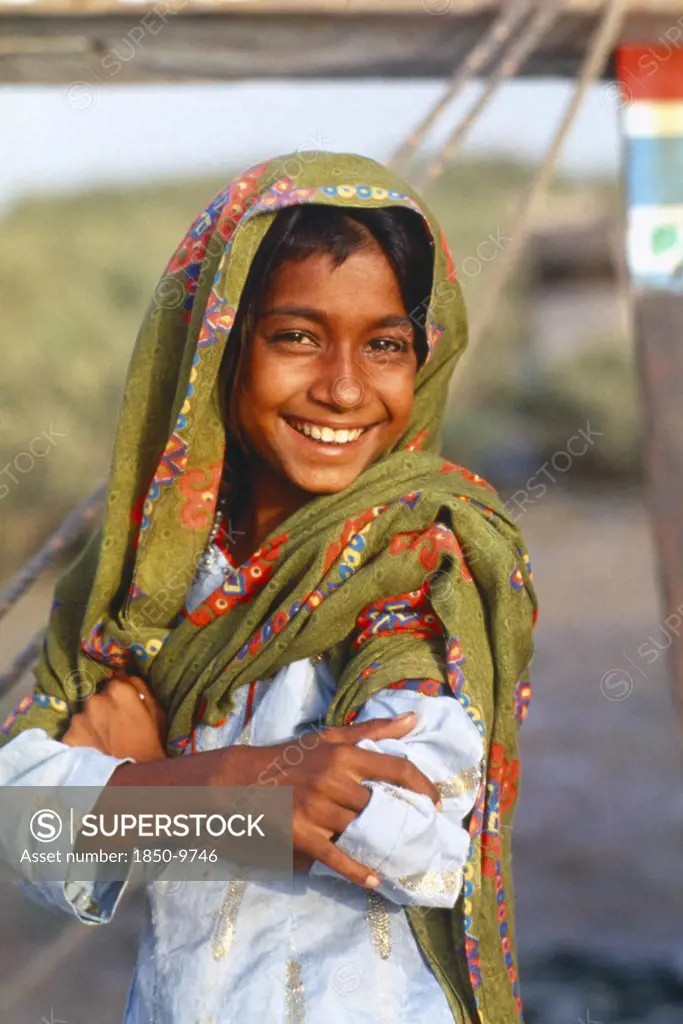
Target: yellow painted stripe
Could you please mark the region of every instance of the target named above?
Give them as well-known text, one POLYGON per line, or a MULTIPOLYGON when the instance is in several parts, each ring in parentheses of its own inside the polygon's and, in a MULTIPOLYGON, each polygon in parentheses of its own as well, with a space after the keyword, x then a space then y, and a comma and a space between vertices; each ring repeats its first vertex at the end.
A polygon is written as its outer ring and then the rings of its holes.
POLYGON ((656 137, 683 137, 683 101, 664 100, 656 102, 635 101, 626 107, 625 114, 625 127, 626 135, 631 138, 656 137))

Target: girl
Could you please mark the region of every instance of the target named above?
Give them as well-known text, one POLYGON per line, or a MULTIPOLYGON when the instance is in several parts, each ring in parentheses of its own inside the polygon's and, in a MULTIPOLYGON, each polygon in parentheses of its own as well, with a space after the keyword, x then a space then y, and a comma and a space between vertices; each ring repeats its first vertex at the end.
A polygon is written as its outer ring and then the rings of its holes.
MULTIPOLYGON (((126 1024, 414 1022, 512 1024, 522 1013, 514 956, 509 837, 517 794, 516 725, 525 715, 535 602, 522 538, 488 483, 437 455, 451 372, 467 341, 463 301, 445 239, 422 200, 383 167, 362 157, 311 153, 294 180, 286 157, 252 168, 226 187, 192 225, 158 285, 134 350, 115 444, 103 526, 58 585, 35 689, 6 722, 0 766, 5 784, 90 784, 94 804, 105 787, 120 785, 286 785, 293 786, 295 870, 292 883, 188 882, 173 896, 149 887, 150 909, 125 1013, 126 1024), (311 744, 310 729, 327 726, 311 744)), ((124 885, 69 883, 44 887, 43 895, 87 923, 110 921, 124 885)))

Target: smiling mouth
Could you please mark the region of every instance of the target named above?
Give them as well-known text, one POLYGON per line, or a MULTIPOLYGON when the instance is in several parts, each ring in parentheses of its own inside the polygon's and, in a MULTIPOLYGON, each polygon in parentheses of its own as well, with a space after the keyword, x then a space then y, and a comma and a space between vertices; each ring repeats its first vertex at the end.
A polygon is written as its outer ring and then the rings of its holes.
POLYGON ((287 418, 286 421, 291 428, 308 439, 322 445, 327 445, 336 447, 350 445, 358 441, 371 427, 343 428, 334 428, 302 420, 287 418))

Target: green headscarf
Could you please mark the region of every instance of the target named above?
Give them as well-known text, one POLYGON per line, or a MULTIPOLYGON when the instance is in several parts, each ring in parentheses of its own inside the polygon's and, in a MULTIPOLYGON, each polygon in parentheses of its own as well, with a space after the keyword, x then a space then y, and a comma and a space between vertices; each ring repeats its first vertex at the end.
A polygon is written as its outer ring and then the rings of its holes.
POLYGON ((288 663, 327 652, 339 683, 327 724, 345 724, 372 694, 406 677, 446 680, 485 739, 484 779, 469 826, 472 841, 462 894, 454 911, 408 908, 415 934, 447 995, 456 1020, 511 1024, 522 1012, 514 958, 510 865, 510 827, 516 798, 517 725, 526 711, 535 601, 521 536, 496 495, 484 480, 437 455, 450 377, 467 340, 466 319, 461 292, 443 234, 419 196, 381 165, 359 156, 307 152, 254 167, 229 184, 195 221, 158 283, 133 352, 114 448, 103 525, 58 584, 33 696, 25 698, 3 726, 4 743, 26 728, 40 727, 59 738, 80 702, 120 669, 143 675, 168 713, 168 755, 180 753, 198 720, 213 725, 229 713, 236 688, 271 675, 288 663), (312 499, 274 531, 251 561, 191 615, 183 614, 184 601, 212 523, 226 448, 219 370, 251 262, 278 209, 301 202, 358 208, 407 206, 424 216, 434 246, 433 293, 412 316, 425 316, 429 357, 417 373, 412 420, 403 438, 344 491, 312 499), (431 577, 430 600, 444 635, 426 639, 393 629, 390 598, 419 590, 431 577), (386 608, 361 645, 350 641, 360 612, 370 604, 386 608))

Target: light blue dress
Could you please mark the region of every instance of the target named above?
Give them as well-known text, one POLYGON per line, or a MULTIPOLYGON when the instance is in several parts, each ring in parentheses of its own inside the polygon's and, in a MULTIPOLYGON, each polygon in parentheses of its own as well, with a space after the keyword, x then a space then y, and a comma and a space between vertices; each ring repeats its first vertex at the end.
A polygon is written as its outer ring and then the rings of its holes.
MULTIPOLYGON (((345 880, 320 863, 284 882, 156 882, 147 886, 148 908, 123 1024, 385 1024, 452 1024, 453 1018, 442 990, 415 941, 404 906, 453 907, 460 891, 470 841, 462 821, 474 806, 483 751, 480 735, 460 704, 444 690, 440 696, 427 696, 407 688, 382 691, 365 704, 356 721, 416 711, 419 722, 403 740, 360 741, 363 748, 410 758, 440 788, 444 812, 438 813, 430 798, 381 783, 367 782, 372 791, 369 803, 336 842, 341 849, 379 873, 383 885, 373 892, 345 880)), ((336 688, 327 662, 295 661, 255 689, 251 717, 245 727, 246 686, 239 691, 237 709, 220 727, 200 726, 196 733, 196 751, 215 749, 238 743, 277 745, 320 723, 336 688)), ((0 751, 0 784, 92 786, 92 807, 120 761, 91 748, 72 748, 50 738, 42 729, 25 731, 0 751)), ((107 923, 112 918, 126 883, 69 883, 30 884, 31 894, 89 924, 107 923)), ((217 547, 213 567, 199 572, 185 602, 191 611, 224 579, 229 566, 217 547)))

